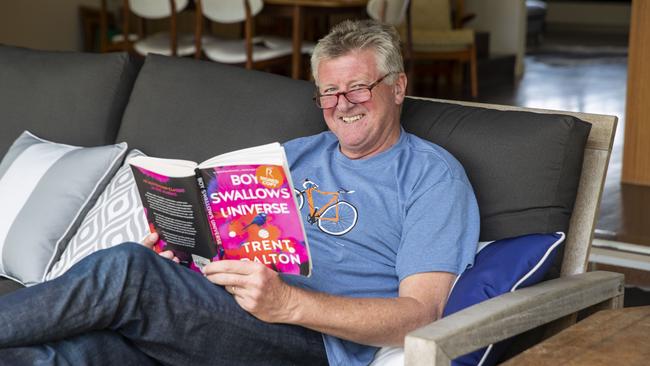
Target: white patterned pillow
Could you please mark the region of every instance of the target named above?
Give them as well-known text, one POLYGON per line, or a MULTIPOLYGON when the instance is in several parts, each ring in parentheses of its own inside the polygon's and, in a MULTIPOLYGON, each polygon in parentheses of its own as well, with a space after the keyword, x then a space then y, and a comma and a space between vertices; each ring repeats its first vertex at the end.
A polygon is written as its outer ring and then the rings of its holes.
MULTIPOLYGON (((149 232, 148 226, 132 173, 128 164, 124 163, 99 197, 95 205, 88 213, 58 261, 45 276, 45 280, 51 280, 61 275, 76 263, 86 256, 98 250, 114 246, 127 241, 140 242, 149 232)), ((137 150, 132 150, 127 156, 126 161, 133 157, 145 155, 137 150)))
POLYGON ((56 261, 83 218, 120 165, 127 150, 126 143, 89 148, 56 143, 39 138, 25 130, 14 142, 0 163, 0 276, 7 277, 28 287, 41 282, 49 267, 56 261))

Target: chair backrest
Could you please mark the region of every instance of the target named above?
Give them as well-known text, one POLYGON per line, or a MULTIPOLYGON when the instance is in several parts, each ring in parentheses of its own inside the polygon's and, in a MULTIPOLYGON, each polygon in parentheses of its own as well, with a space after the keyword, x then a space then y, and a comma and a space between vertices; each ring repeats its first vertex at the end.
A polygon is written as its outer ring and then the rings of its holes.
POLYGON ((202 0, 202 11, 204 16, 213 21, 221 23, 234 23, 246 21, 246 16, 245 1, 247 1, 250 7, 251 16, 257 15, 263 8, 263 0, 202 0))
POLYGON ((502 110, 523 110, 542 113, 559 113, 574 116, 592 124, 592 128, 585 147, 581 174, 575 203, 571 217, 564 247, 564 254, 561 266, 561 277, 568 276, 586 272, 589 255, 600 204, 600 200, 603 189, 617 124, 617 117, 613 116, 561 111, 555 111, 499 105, 491 105, 469 102, 445 101, 443 102, 502 110))
POLYGON ((413 29, 444 30, 452 30, 451 13, 451 5, 450 0, 410 0, 412 1, 410 13, 411 15, 411 25, 413 29))
POLYGON ((176 12, 180 12, 188 6, 189 0, 177 0, 173 1, 167 0, 128 0, 130 11, 140 17, 150 19, 159 19, 171 16, 172 12, 172 3, 175 4, 176 12))
POLYGON ((373 19, 392 25, 399 25, 403 23, 405 18, 409 3, 409 0, 369 0, 366 9, 369 16, 373 19))

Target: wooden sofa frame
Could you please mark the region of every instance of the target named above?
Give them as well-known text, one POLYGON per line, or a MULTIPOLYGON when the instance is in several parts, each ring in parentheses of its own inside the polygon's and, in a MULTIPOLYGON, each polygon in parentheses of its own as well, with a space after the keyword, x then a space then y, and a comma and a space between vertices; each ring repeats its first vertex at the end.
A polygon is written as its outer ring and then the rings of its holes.
POLYGON ((463 310, 418 329, 408 334, 405 340, 405 365, 413 366, 418 365, 436 366, 449 365, 454 358, 541 326, 545 325, 545 335, 549 336, 575 323, 578 311, 595 311, 608 308, 619 308, 623 306, 624 286, 624 276, 618 273, 599 271, 586 273, 587 264, 605 178, 613 144, 617 121, 615 116, 535 109, 477 103, 436 100, 442 102, 502 110, 514 110, 573 115, 593 125, 585 149, 583 165, 577 196, 566 239, 560 278, 552 280, 502 295, 463 310))

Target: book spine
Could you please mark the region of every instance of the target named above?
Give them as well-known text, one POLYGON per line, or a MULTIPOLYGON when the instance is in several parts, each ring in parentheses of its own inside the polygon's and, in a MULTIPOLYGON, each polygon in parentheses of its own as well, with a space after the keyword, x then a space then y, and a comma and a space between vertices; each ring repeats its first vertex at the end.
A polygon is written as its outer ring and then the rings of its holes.
POLYGON ((218 227, 214 215, 210 206, 207 190, 203 177, 201 175, 199 170, 197 169, 196 173, 196 177, 203 206, 206 218, 212 235, 213 241, 216 246, 217 250, 217 255, 219 259, 222 259, 223 248, 221 238, 218 231, 218 227))

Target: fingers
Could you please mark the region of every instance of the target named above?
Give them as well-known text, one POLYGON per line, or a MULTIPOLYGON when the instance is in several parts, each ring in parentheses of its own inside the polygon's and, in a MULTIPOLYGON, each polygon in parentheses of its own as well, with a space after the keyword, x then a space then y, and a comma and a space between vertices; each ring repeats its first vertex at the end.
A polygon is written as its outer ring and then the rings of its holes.
POLYGON ((262 272, 268 269, 262 264, 248 261, 230 260, 223 260, 210 263, 203 268, 204 276, 212 283, 223 286, 230 293, 234 295, 241 296, 249 292, 250 288, 255 287, 259 285, 262 272))
MULTIPOLYGON (((149 234, 142 240, 142 244, 148 248, 154 250, 154 245, 159 241, 159 235, 155 232, 149 234)), ((158 254, 165 258, 173 261, 176 263, 180 263, 180 260, 174 254, 171 250, 166 250, 168 251, 163 251, 158 254)))
POLYGON ((220 260, 207 264, 203 269, 203 273, 207 276, 218 273, 230 273, 234 274, 247 275, 255 272, 260 270, 266 267, 260 263, 253 262, 249 261, 229 260, 220 260))
POLYGON ((142 240, 142 244, 148 248, 153 250, 153 248, 156 243, 159 239, 158 233, 154 232, 149 234, 142 240))
POLYGON ((180 262, 179 258, 175 256, 174 252, 170 250, 165 250, 167 251, 160 252, 159 255, 165 258, 173 261, 177 263, 181 263, 180 262))
POLYGON ((229 293, 234 296, 242 296, 242 292, 244 289, 245 288, 229 285, 231 286, 224 286, 224 289, 229 293))
POLYGON ((218 285, 226 286, 226 288, 231 286, 246 287, 246 275, 218 272, 220 273, 215 273, 205 276, 211 282, 218 285))

